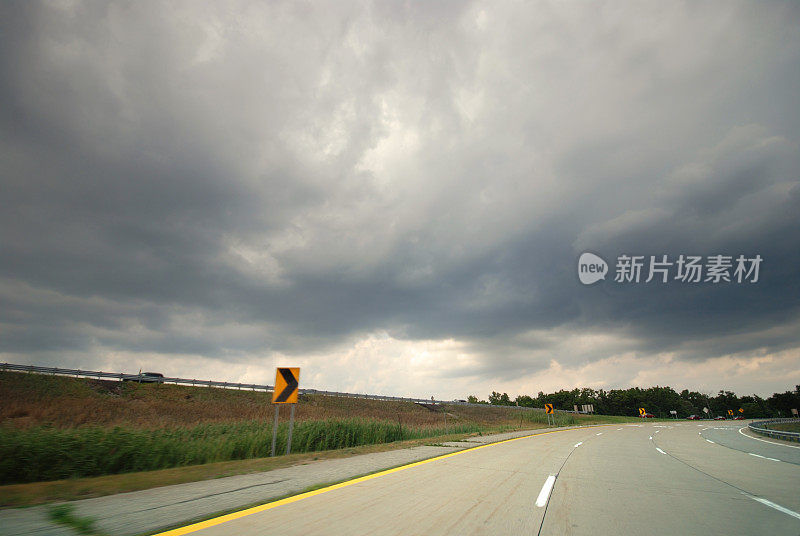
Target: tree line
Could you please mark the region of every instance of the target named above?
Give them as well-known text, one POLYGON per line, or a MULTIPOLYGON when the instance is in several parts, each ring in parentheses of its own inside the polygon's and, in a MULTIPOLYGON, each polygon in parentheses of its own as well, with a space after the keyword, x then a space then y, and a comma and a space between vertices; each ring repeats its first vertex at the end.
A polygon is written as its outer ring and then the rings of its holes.
POLYGON ((680 419, 693 415, 704 416, 703 408, 708 408, 710 417, 722 415, 728 417, 728 410, 748 418, 792 417, 792 408, 800 410, 800 384, 793 391, 776 393, 765 399, 755 394, 739 396, 730 391, 722 390, 714 396, 685 389, 679 392, 668 386, 657 386, 644 389, 637 387, 627 389, 597 390, 588 388, 565 390, 547 394, 540 391, 536 397, 521 394, 512 400, 507 393, 500 393, 493 391, 487 400, 479 400, 474 394, 468 397, 469 402, 496 405, 517 405, 527 407, 544 408, 545 403, 552 403, 556 409, 573 410, 575 405, 593 404, 595 413, 606 415, 625 415, 638 416, 640 407, 658 417, 669 417, 671 409, 675 411, 680 419))

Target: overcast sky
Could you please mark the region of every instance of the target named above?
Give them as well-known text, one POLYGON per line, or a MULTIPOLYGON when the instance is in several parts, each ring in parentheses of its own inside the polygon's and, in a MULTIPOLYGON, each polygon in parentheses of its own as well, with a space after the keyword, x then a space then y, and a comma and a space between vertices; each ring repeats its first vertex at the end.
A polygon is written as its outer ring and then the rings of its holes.
POLYGON ((441 398, 486 397, 493 389, 515 395, 583 386, 606 388, 657 385, 766 394, 800 385, 800 4, 796 1, 724 2, 155 2, 3 1, 0 11, 0 361, 129 372, 152 370, 175 376, 272 384, 275 366, 302 366, 301 387, 441 398), (663 256, 762 256, 758 282, 666 282, 616 282, 613 274, 620 255, 663 256), (592 285, 580 284, 576 262, 585 250, 608 261, 610 276, 592 285))

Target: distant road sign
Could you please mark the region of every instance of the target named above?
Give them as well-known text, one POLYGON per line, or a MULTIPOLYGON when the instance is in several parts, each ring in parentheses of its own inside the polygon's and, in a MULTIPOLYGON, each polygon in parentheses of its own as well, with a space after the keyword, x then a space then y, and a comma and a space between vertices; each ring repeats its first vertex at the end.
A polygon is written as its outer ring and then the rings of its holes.
POLYGON ((739 408, 739 413, 744 413, 744 412, 743 408, 739 408))
POLYGON ((547 414, 552 414, 554 413, 553 404, 545 404, 545 410, 547 414))
POLYGON ((733 410, 729 409, 728 412, 728 414, 732 416, 734 414, 733 410))
POLYGON ((675 410, 671 410, 668 412, 672 415, 676 415, 677 413, 677 411, 675 410))
POLYGON ((645 408, 639 408, 639 414, 642 416, 646 414, 645 408))
POLYGON ((798 414, 798 409, 794 408, 792 410, 791 408, 792 415, 793 413, 796 417, 798 414))
POLYGON ((709 412, 709 408, 705 407, 704 406, 703 411, 704 413, 708 414, 709 412))
POLYGON ((294 367, 292 368, 276 368, 276 377, 272 401, 275 404, 297 404, 298 394, 300 367, 294 367))

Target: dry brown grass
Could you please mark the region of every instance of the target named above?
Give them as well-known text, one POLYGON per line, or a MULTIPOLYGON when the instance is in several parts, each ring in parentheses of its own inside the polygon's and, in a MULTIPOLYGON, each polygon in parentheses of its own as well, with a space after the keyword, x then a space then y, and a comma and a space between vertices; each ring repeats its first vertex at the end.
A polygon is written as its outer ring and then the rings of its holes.
MULTIPOLYGON (((28 426, 49 425, 59 428, 70 428, 88 425, 142 428, 165 428, 217 422, 272 420, 274 411, 268 393, 226 389, 85 379, 10 372, 0 372, 0 425, 28 426)), ((381 420, 399 421, 403 426, 422 427, 443 425, 444 415, 410 402, 383 401, 316 395, 303 395, 296 407, 297 421, 352 418, 356 417, 381 420)), ((492 426, 514 426, 519 424, 519 410, 499 407, 469 407, 453 405, 446 407, 449 423, 468 422, 492 426)), ((288 410, 283 408, 282 419, 288 415, 288 410)))

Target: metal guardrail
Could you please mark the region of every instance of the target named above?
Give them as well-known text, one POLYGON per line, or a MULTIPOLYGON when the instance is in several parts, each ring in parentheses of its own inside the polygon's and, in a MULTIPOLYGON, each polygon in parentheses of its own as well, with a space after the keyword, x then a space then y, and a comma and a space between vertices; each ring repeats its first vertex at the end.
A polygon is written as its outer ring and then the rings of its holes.
MULTIPOLYGON (((268 392, 272 392, 275 387, 268 385, 250 384, 179 378, 173 377, 149 377, 142 374, 131 374, 48 367, 2 363, 0 367, 2 371, 14 371, 55 375, 92 378, 121 381, 138 381, 150 383, 169 383, 173 384, 268 392)), ((305 394, 367 399, 385 401, 407 401, 424 404, 442 404, 478 407, 495 407, 521 410, 544 411, 544 408, 532 408, 520 406, 505 406, 464 402, 389 396, 351 393, 311 389, 299 389, 299 394, 305 394)), ((562 413, 575 413, 568 410, 555 410, 562 413)))
POLYGON ((753 432, 775 438, 789 441, 800 442, 800 432, 794 432, 775 430, 767 427, 772 424, 793 423, 800 423, 800 418, 783 418, 781 419, 773 419, 758 421, 749 424, 748 427, 753 432))

